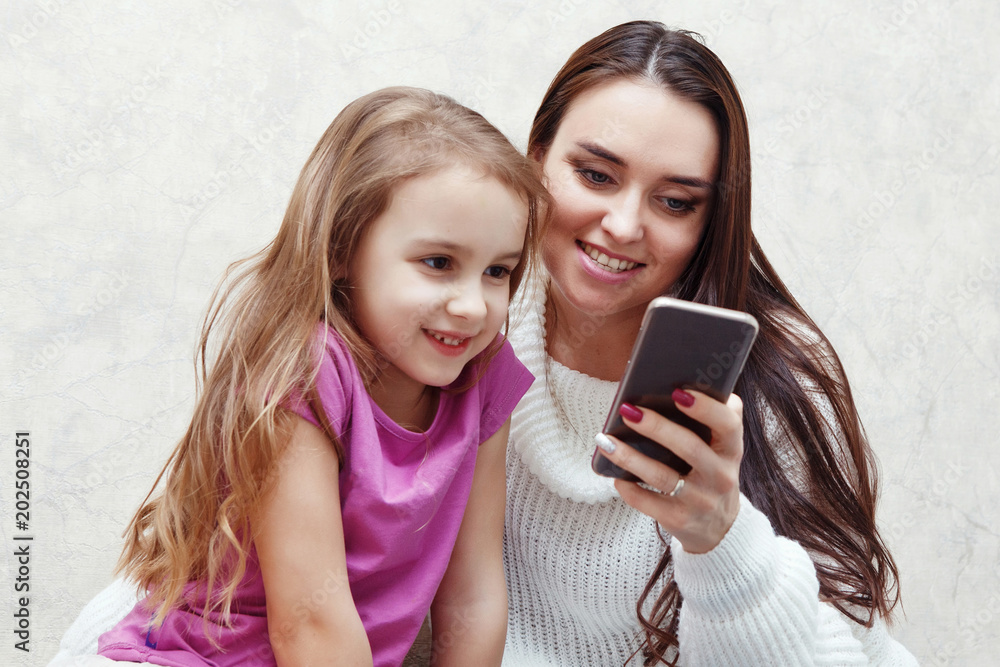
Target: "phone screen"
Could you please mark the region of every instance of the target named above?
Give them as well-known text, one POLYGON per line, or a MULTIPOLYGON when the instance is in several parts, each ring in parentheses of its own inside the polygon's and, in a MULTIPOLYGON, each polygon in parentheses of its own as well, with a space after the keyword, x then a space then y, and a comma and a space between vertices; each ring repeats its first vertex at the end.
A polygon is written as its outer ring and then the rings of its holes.
MULTIPOLYGON (((727 400, 739 376, 757 334, 758 327, 754 318, 745 313, 662 297, 650 302, 639 334, 604 428, 605 433, 613 435, 647 455, 663 462, 684 474, 690 471, 690 466, 663 446, 636 433, 625 425, 619 414, 619 406, 625 402, 651 409, 688 428, 708 442, 711 436, 709 428, 679 412, 671 398, 674 389, 695 389, 723 402, 727 400)), ((603 475, 635 480, 634 476, 612 464, 597 450, 591 463, 595 471, 603 475)))

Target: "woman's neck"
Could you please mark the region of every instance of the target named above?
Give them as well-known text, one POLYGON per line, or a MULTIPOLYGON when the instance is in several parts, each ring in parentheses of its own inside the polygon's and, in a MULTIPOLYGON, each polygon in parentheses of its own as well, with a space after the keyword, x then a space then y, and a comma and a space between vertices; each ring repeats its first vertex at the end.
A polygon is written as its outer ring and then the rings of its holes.
POLYGON ((624 373, 631 350, 639 330, 644 310, 640 309, 635 313, 619 313, 608 315, 588 313, 576 309, 558 295, 557 290, 551 289, 546 299, 545 310, 546 331, 545 335, 546 351, 554 360, 571 369, 602 380, 619 381, 624 373))

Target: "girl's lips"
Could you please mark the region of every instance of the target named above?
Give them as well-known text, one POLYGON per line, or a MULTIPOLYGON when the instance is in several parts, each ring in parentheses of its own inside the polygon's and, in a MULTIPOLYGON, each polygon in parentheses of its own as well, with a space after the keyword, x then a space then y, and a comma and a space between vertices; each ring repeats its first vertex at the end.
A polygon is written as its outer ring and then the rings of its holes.
POLYGON ((599 261, 600 253, 598 259, 593 258, 591 253, 597 250, 582 242, 577 242, 577 252, 581 267, 591 277, 601 282, 614 285, 623 283, 633 278, 640 269, 646 265, 625 260, 625 269, 621 268, 622 260, 615 258, 619 263, 619 268, 615 270, 599 261))
POLYGON ((468 336, 446 335, 446 333, 425 329, 423 331, 428 340, 439 352, 448 356, 458 356, 466 352, 469 347, 473 336, 468 336))

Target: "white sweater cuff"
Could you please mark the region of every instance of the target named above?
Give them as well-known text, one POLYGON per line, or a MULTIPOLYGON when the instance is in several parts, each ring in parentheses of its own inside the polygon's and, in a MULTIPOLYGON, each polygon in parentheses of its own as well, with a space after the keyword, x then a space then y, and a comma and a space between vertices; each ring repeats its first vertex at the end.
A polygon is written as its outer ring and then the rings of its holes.
POLYGON ((676 581, 684 599, 684 605, 692 612, 714 618, 734 617, 749 609, 760 605, 761 601, 770 597, 779 581, 790 573, 777 571, 789 567, 804 570, 795 578, 799 581, 812 579, 811 590, 803 593, 816 599, 818 587, 811 561, 800 551, 801 557, 795 558, 798 554, 783 553, 781 541, 777 538, 769 521, 746 497, 741 494, 739 512, 732 526, 719 544, 706 554, 693 554, 686 552, 676 538, 671 538, 676 581))

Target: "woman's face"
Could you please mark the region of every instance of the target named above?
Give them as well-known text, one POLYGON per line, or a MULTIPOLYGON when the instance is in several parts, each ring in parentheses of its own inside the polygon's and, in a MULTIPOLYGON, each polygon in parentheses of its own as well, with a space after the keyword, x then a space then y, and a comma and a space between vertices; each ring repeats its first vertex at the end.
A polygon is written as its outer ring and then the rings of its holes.
POLYGON ((649 300, 667 291, 684 271, 696 249, 711 207, 718 168, 719 142, 713 118, 705 108, 650 83, 618 78, 594 87, 579 95, 569 106, 542 161, 546 184, 555 201, 554 215, 543 245, 543 257, 555 288, 551 294, 558 309, 568 307, 590 316, 610 317, 609 325, 627 318, 640 318, 649 300))

